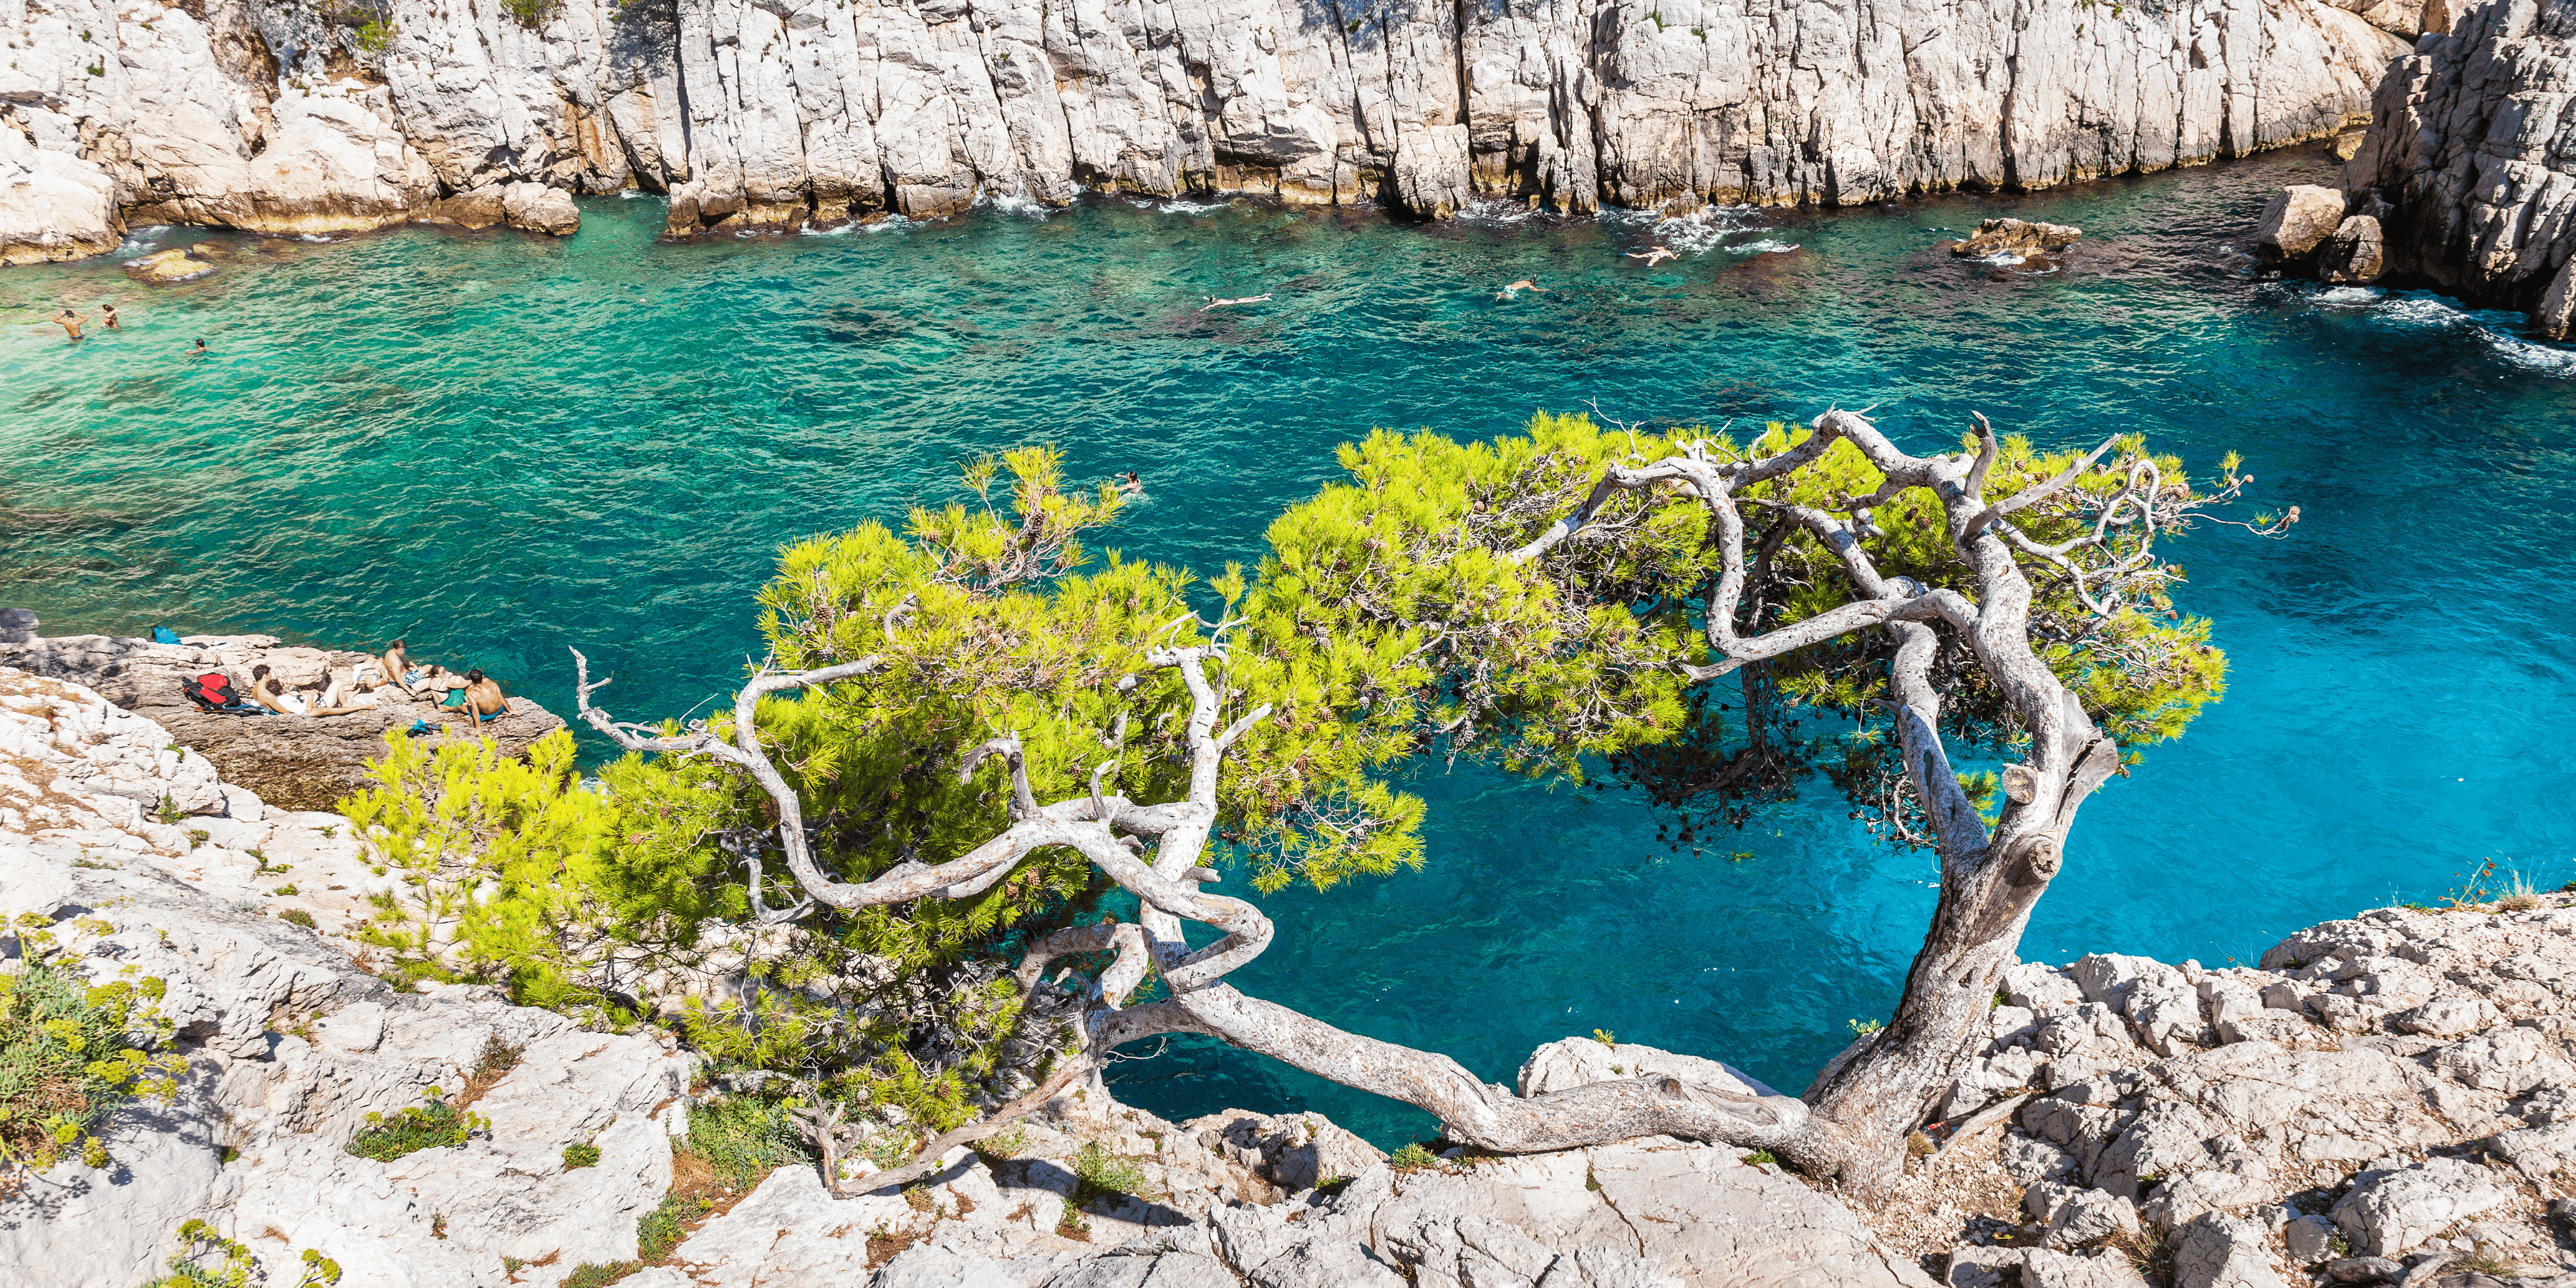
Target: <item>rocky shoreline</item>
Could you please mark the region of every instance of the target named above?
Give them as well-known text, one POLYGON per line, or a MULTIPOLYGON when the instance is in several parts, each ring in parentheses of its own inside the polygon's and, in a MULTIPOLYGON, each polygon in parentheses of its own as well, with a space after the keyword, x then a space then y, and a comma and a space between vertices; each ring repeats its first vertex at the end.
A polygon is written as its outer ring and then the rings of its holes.
MULTIPOLYGON (((1895 1194, 1857 1203, 1811 1188, 1759 1155, 1663 1139, 1517 1158, 1386 1156, 1319 1118, 1233 1110, 1179 1125, 1115 1103, 1095 1080, 1066 1092, 1022 1132, 955 1155, 920 1189, 834 1198, 813 1166, 783 1166, 742 1194, 673 1171, 692 1102, 715 1093, 667 1035, 595 1033, 473 985, 396 990, 368 971, 367 921, 406 892, 337 814, 261 812, 170 731, 68 682, 0 667, 0 912, 45 926, 53 956, 105 978, 128 966, 161 978, 189 1071, 173 1103, 127 1107, 105 1132, 110 1168, 67 1161, 0 1206, 0 1268, 24 1285, 135 1283, 157 1270, 181 1222, 205 1217, 256 1252, 270 1284, 295 1283, 294 1250, 320 1248, 361 1285, 560 1284, 579 1266, 635 1259, 638 1224, 683 1190, 703 1196, 675 1248, 620 1281, 638 1288, 826 1283, 1206 1288, 1421 1284, 1577 1288, 1798 1284, 1886 1288, 2262 1288, 2387 1282, 2410 1288, 2576 1288, 2576 898, 2528 893, 2447 909, 2382 909, 2294 934, 2249 968, 2107 956, 2014 969, 1989 1027, 1895 1194), (432 1086, 469 1086, 489 1129, 463 1144, 378 1163, 343 1148, 371 1113, 394 1113, 432 1086), (153 820, 143 798, 194 810, 182 826, 153 820)), ((1573 1037, 1538 1049, 1520 1072, 1524 1092, 1661 1070, 1706 1077, 1696 1058, 1573 1037)), ((871 1162, 846 1160, 847 1190, 862 1190, 871 1162)))
POLYGON ((375 0, 359 4, 75 0, 0 8, 0 264, 111 251, 129 225, 202 224, 277 235, 367 230, 408 220, 565 233, 578 221, 565 194, 641 189, 671 195, 670 235, 825 226, 892 213, 925 219, 959 212, 980 195, 1062 204, 1084 189, 1150 194, 1251 193, 1293 202, 1372 203, 1436 219, 1477 198, 1532 202, 1567 212, 1725 203, 1850 205, 1958 188, 2021 189, 2208 161, 2329 135, 2364 110, 2388 62, 2448 10, 2416 0, 2228 0, 2177 7, 1974 5, 1760 12, 1675 0, 1504 6, 955 2, 845 7, 760 0, 375 0))

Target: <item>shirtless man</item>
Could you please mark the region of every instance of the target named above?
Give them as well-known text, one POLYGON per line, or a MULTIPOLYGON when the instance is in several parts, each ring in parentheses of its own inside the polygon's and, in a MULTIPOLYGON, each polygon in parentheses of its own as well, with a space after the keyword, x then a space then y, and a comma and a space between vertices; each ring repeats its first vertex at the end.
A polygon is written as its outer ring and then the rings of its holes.
POLYGON ((381 673, 381 681, 384 686, 396 689, 411 697, 413 692, 408 676, 408 664, 405 641, 397 638, 376 661, 381 673))
POLYGON ((1496 298, 1507 300, 1515 298, 1518 292, 1524 289, 1545 292, 1548 288, 1539 286, 1529 279, 1520 279, 1509 284, 1496 294, 1496 298))
POLYGON ((69 341, 78 342, 83 338, 82 325, 78 315, 67 307, 52 320, 65 330, 69 341))
POLYGON ((1677 253, 1662 245, 1655 245, 1649 251, 1628 253, 1625 257, 1645 259, 1647 267, 1653 267, 1664 259, 1678 259, 1677 253))
POLYGON ((478 668, 470 670, 465 677, 468 683, 463 690, 456 709, 468 715, 477 726, 487 719, 495 719, 508 713, 507 698, 500 686, 478 668))
POLYGON ((1202 306, 1201 312, 1221 307, 1270 301, 1272 297, 1268 292, 1258 296, 1231 299, 1210 297, 1208 303, 1202 306))

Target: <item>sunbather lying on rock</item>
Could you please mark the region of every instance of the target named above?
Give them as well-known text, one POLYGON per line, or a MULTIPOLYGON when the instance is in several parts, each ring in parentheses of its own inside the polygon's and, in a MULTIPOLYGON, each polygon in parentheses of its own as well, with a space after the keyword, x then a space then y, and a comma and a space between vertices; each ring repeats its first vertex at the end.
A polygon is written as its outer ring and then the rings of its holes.
MULTIPOLYGON (((287 690, 280 679, 271 676, 259 682, 253 690, 254 700, 282 714, 312 717, 346 714, 370 708, 375 704, 371 694, 363 704, 339 705, 356 696, 347 692, 336 678, 320 695, 307 690, 287 690)), ((268 669, 263 666, 257 669, 263 672, 268 669)))

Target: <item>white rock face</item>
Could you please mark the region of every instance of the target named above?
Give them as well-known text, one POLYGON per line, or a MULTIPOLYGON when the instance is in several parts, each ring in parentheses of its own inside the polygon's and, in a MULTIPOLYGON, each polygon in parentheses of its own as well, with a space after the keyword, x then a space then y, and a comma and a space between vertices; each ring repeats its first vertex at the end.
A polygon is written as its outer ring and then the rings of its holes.
POLYGON ((493 0, 395 0, 381 50, 301 1, 164 7, 155 0, 69 0, 0 8, 15 65, 1 74, 0 253, 14 260, 97 253, 133 218, 305 233, 381 226, 452 192, 516 182, 593 193, 637 186, 673 194, 673 233, 955 213, 981 194, 1059 203, 1086 187, 1159 194, 1215 189, 1306 202, 1381 201, 1436 218, 1477 197, 1546 203, 1564 210, 1722 202, 1854 204, 1955 187, 2030 187, 2209 160, 2323 135, 2365 108, 2380 74, 2425 16, 2397 0, 2360 15, 2323 0, 2197 0, 2168 7, 2031 6, 2020 0, 1848 0, 1798 7, 1663 0, 1511 0, 1495 5, 1301 3, 1288 0, 934 0, 842 6, 811 0, 562 0, 531 30, 493 0))
POLYGON ((2389 270, 2426 277, 2445 290, 2491 305, 2532 310, 2537 331, 2557 339, 2576 331, 2576 114, 2566 110, 2576 95, 2576 29, 2567 0, 2489 0, 2469 7, 2452 23, 2425 22, 2429 35, 2391 68, 2374 101, 2370 132, 2344 171, 2348 190, 2373 189, 2392 209, 2381 217, 2389 270))
POLYGON ((315 932, 268 917, 250 885, 264 865, 230 847, 255 847, 308 883, 323 879, 319 856, 355 849, 337 815, 278 814, 216 780, 203 757, 176 749, 168 732, 77 685, 0 668, 0 921, 31 913, 53 923, 57 960, 105 982, 127 971, 165 983, 157 1008, 173 1025, 189 1069, 175 1101, 124 1106, 100 1132, 113 1161, 103 1172, 69 1160, 0 1205, 0 1281, 26 1288, 140 1283, 160 1271, 181 1223, 201 1217, 252 1248, 271 1284, 293 1284, 300 1250, 317 1247, 344 1266, 344 1282, 410 1288, 557 1283, 580 1264, 634 1256, 637 1220, 670 1186, 670 1130, 686 1107, 691 1062, 654 1039, 589 1032, 553 1012, 510 1006, 489 989, 454 987, 398 996, 315 932), (459 1094, 491 1050, 517 1051, 471 1105, 491 1126, 465 1143, 380 1162, 346 1152, 367 1116, 417 1104, 428 1086, 459 1094), (236 811, 161 824, 144 812, 163 807, 236 811), (567 1169, 562 1150, 575 1142, 599 1148, 596 1165, 567 1169), (551 1262, 508 1279, 502 1258, 551 1262))

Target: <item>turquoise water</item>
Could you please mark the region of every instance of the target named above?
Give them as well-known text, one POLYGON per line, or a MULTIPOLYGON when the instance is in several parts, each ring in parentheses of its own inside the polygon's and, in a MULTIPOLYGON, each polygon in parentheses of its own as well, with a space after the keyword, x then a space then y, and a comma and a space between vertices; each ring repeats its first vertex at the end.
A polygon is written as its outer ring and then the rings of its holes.
MULTIPOLYGON (((2035 197, 1678 224, 1476 220, 1426 229, 1333 212, 1103 203, 1043 218, 989 209, 949 224, 782 240, 658 247, 658 202, 597 200, 569 241, 408 230, 239 260, 201 285, 145 291, 104 263, 0 271, 0 602, 37 608, 53 631, 265 631, 354 646, 408 633, 416 654, 493 670, 515 691, 568 708, 570 643, 616 671, 630 716, 675 712, 728 681, 756 642, 748 600, 779 542, 953 496, 955 466, 978 452, 1037 439, 1061 444, 1080 476, 1137 468, 1154 494, 1110 544, 1204 569, 1256 553, 1267 517, 1331 475, 1331 446, 1379 424, 1492 436, 1541 407, 1708 423, 1864 405, 1919 446, 1948 441, 1969 409, 2051 445, 2138 429, 2203 469, 2240 448, 2264 495, 2307 516, 2285 544, 2205 533, 2176 549, 2235 664, 2229 700, 2090 804, 2025 953, 2055 961, 2093 950, 2248 960, 2292 928, 2398 898, 2437 898, 2489 857, 2551 886, 2570 879, 2576 757, 2555 731, 2576 671, 2560 589, 2576 495, 2576 354, 2519 339, 2517 320, 2416 297, 2255 282, 2229 247, 2276 184, 2323 178, 2329 162, 2310 152, 2035 197), (2005 210, 2087 227, 2086 251, 2047 276, 1949 260, 1934 244, 2005 210), (109 296, 124 305, 128 330, 71 346, 41 318, 109 296), (1620 255, 1659 239, 1691 253, 1650 271, 1620 255), (1267 293, 1270 304, 1202 314, 1201 298, 1267 293), (1523 276, 1551 289, 1493 298, 1523 276)), ((1871 848, 1827 791, 1763 813, 1709 857, 1661 849, 1652 812, 1627 795, 1548 790, 1465 769, 1415 777, 1432 804, 1430 864, 1414 876, 1268 899, 1282 934, 1240 983, 1357 1030, 1441 1048, 1498 1081, 1538 1042, 1590 1032, 1726 1057, 1791 1088, 1892 1000, 1933 899, 1929 858, 1871 848)), ((1119 1066, 1125 1093, 1166 1114, 1316 1106, 1388 1143, 1421 1130, 1422 1116, 1242 1056, 1177 1044, 1158 1059, 1119 1066)))

